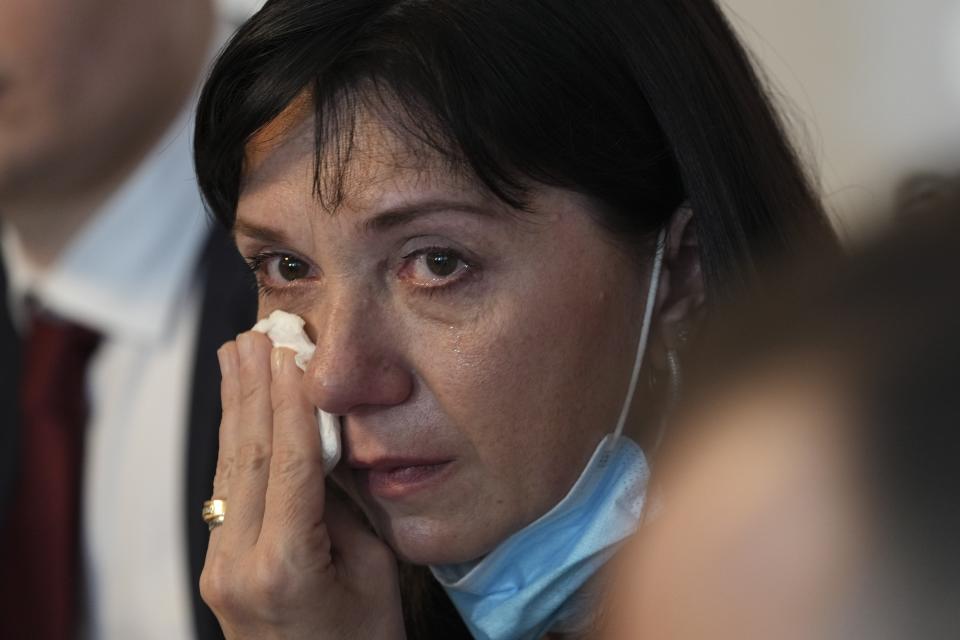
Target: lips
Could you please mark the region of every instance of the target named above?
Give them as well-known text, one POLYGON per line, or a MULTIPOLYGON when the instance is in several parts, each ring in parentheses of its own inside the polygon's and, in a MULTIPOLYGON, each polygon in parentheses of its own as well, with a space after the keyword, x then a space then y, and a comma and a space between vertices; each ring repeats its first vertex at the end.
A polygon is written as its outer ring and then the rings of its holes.
POLYGON ((360 487, 367 489, 374 496, 386 499, 396 499, 406 497, 434 486, 441 482, 448 475, 452 465, 452 460, 446 459, 383 458, 367 462, 349 460, 348 464, 352 469, 360 487))

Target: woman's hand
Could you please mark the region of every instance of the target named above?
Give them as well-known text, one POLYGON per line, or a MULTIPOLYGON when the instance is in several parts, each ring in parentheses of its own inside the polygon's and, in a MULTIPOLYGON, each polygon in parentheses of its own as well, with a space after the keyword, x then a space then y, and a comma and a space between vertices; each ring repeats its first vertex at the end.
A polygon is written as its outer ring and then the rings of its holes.
POLYGON ((292 350, 272 348, 268 337, 249 331, 220 349, 223 413, 213 497, 228 500, 223 524, 213 530, 200 582, 202 596, 215 613, 228 639, 303 638, 340 638, 391 639, 404 637, 396 561, 390 549, 363 525, 354 513, 325 493, 321 445, 313 406, 305 397, 292 350))

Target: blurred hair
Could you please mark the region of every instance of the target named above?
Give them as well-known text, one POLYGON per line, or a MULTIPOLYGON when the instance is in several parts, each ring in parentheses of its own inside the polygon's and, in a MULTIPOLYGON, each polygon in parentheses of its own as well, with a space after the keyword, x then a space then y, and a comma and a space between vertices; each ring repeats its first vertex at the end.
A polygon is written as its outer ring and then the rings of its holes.
POLYGON ((740 44, 713 0, 592 0, 273 0, 241 28, 219 58, 204 89, 198 108, 195 153, 199 182, 209 207, 222 222, 231 227, 243 181, 245 144, 306 90, 315 117, 317 196, 335 206, 342 195, 339 184, 320 185, 321 166, 342 173, 349 157, 358 106, 373 108, 393 126, 470 173, 507 204, 523 209, 530 181, 581 191, 602 205, 604 225, 626 240, 656 232, 685 200, 694 210, 708 295, 712 299, 754 282, 764 257, 793 254, 812 245, 833 244, 833 236, 820 205, 740 44))
POLYGON ((960 174, 952 176, 936 173, 921 173, 907 177, 896 191, 895 198, 896 217, 898 221, 905 224, 915 222, 929 216, 935 219, 943 214, 944 208, 948 207, 951 201, 960 201, 960 174))
MULTIPOLYGON (((898 595, 906 597, 903 614, 915 637, 946 637, 945 631, 955 632, 960 620, 960 555, 956 546, 960 536, 960 435, 960 297, 957 284, 960 271, 960 190, 950 190, 944 182, 936 198, 925 196, 919 209, 915 199, 905 198, 896 217, 901 222, 882 239, 853 256, 806 260, 794 273, 780 279, 779 292, 713 320, 712 327, 702 336, 691 381, 691 406, 725 392, 732 384, 804 363, 814 363, 814 370, 828 372, 854 413, 855 464, 865 468, 869 507, 876 518, 875 527, 897 575, 898 595)), ((697 433, 685 433, 677 437, 696 438, 697 433)))

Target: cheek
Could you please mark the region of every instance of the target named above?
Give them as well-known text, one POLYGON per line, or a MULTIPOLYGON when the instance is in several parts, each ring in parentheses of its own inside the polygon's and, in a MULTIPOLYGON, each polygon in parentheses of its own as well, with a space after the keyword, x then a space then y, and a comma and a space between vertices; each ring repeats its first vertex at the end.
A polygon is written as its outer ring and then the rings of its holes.
MULTIPOLYGON (((52 79, 60 77, 62 61, 57 57, 55 44, 58 34, 42 21, 49 18, 43 12, 30 6, 30 2, 13 2, 13 6, 0 8, 0 80, 3 84, 0 93, 0 115, 11 124, 21 127, 25 124, 32 124, 39 114, 49 112, 59 97, 51 91, 52 79)), ((15 129, 4 135, 23 134, 15 129)))
POLYGON ((90 42, 100 37, 91 26, 95 24, 85 9, 79 11, 65 2, 34 2, 14 0, 13 16, 2 16, 6 26, 1 29, 10 48, 4 46, 18 65, 10 71, 23 74, 22 80, 29 86, 41 86, 61 84, 71 77, 78 64, 89 58, 90 42))
POLYGON ((579 287, 575 285, 549 295, 536 290, 494 304, 468 323, 445 327, 431 343, 429 359, 422 359, 418 370, 431 393, 456 429, 471 443, 484 482, 512 505, 515 517, 530 522, 562 497, 578 476, 599 440, 612 429, 619 408, 620 378, 625 377, 621 327, 613 319, 606 297, 594 287, 579 287))
POLYGON ((12 139, 11 146, 18 142, 28 146, 23 152, 39 162, 55 164, 48 154, 56 152, 71 156, 82 152, 79 141, 91 141, 90 128, 102 134, 109 123, 96 122, 92 116, 104 110, 103 105, 115 104, 117 92, 123 92, 123 85, 118 86, 112 70, 103 64, 97 64, 95 52, 107 46, 101 32, 117 28, 112 20, 100 20, 105 26, 93 28, 94 21, 86 7, 79 8, 61 0, 35 2, 13 0, 13 8, 0 10, 0 76, 7 76, 9 93, 0 103, 0 123, 10 128, 3 134, 12 139), (97 42, 101 46, 91 47, 90 42, 97 42))

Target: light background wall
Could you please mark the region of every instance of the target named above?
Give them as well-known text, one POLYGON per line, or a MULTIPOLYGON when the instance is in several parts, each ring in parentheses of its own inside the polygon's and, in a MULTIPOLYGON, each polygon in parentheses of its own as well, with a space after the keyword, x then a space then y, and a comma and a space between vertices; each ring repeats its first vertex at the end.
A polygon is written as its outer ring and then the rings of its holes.
MULTIPOLYGON (((765 70, 776 97, 791 126, 795 138, 819 181, 827 204, 843 234, 854 241, 883 225, 895 185, 908 173, 924 170, 960 171, 960 0, 721 0, 733 24, 765 70)), ((263 4, 263 0, 220 0, 231 16, 239 21, 263 4)))
POLYGON ((239 23, 251 15, 265 3, 265 0, 216 0, 220 6, 223 14, 229 17, 234 22, 239 23))
POLYGON ((960 171, 960 0, 722 0, 734 25, 764 67, 791 123, 796 140, 816 167, 827 204, 848 236, 856 239, 883 225, 895 185, 908 173, 924 170, 960 171))

